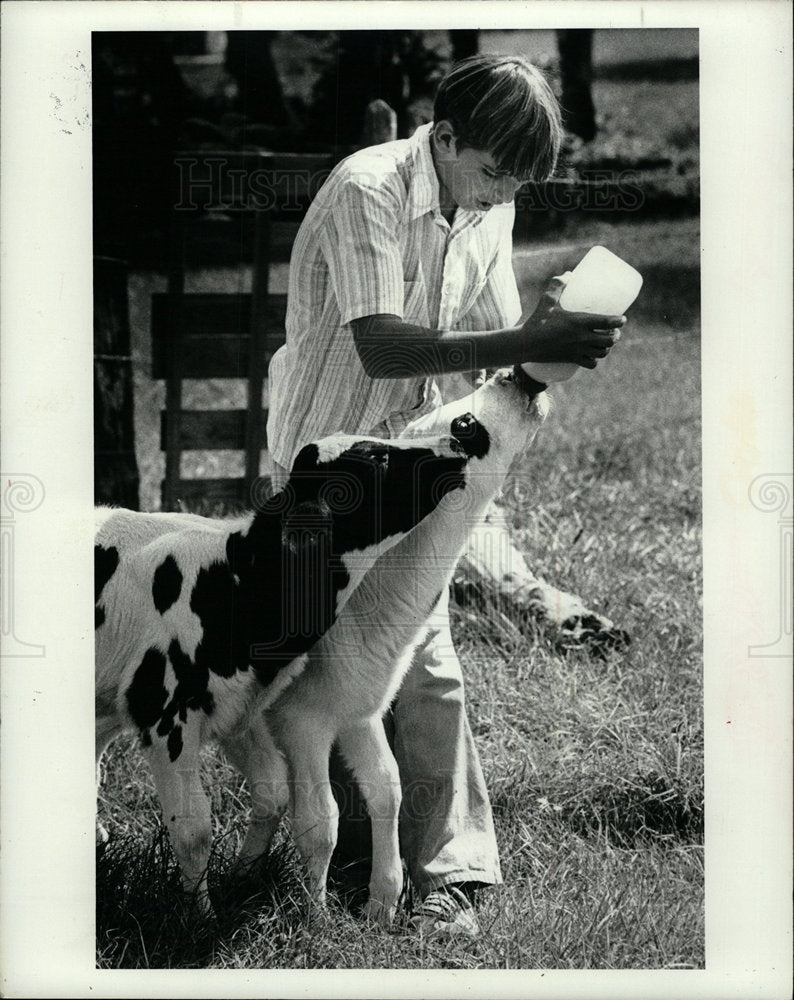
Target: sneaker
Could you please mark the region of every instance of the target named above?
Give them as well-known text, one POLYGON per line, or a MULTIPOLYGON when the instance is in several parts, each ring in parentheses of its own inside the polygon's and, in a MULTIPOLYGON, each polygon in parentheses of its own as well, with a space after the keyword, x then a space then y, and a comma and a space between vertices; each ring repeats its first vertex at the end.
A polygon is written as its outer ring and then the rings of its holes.
POLYGON ((468 896, 456 886, 450 885, 431 891, 416 909, 411 921, 412 925, 423 934, 444 934, 453 936, 462 935, 476 938, 480 933, 480 928, 474 908, 468 896))

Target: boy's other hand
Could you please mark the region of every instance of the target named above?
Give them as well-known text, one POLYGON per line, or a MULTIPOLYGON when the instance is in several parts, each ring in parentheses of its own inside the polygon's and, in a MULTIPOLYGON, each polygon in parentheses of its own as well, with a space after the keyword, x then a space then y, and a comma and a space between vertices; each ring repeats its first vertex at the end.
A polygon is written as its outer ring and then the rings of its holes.
POLYGON ((604 358, 620 337, 620 328, 626 324, 626 317, 609 315, 569 312, 559 307, 559 299, 571 272, 567 272, 550 280, 534 312, 522 326, 524 337, 522 362, 569 362, 591 369, 596 367, 598 360, 604 358))

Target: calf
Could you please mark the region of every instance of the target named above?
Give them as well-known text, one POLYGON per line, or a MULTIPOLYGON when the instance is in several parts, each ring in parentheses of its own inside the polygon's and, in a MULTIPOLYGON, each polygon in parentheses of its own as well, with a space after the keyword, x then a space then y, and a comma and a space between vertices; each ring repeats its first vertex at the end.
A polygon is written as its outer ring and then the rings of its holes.
POLYGON ((392 918, 403 882, 396 829, 401 796, 398 768, 385 738, 381 717, 394 697, 411 662, 414 647, 433 622, 432 615, 474 526, 478 523, 501 486, 511 461, 529 444, 546 415, 549 404, 541 386, 518 369, 499 372, 467 398, 449 404, 411 424, 404 433, 407 439, 450 426, 471 457, 457 487, 441 498, 436 508, 398 544, 381 556, 342 609, 336 622, 318 643, 291 666, 292 684, 267 690, 247 729, 226 742, 229 754, 247 776, 253 795, 252 823, 245 849, 249 858, 265 851, 289 796, 295 842, 308 863, 310 887, 316 901, 323 902, 329 861, 335 845, 338 814, 329 783, 327 758, 335 740, 361 787, 373 825, 373 862, 367 913, 385 923, 392 918))
MULTIPOLYGON (((152 771, 185 887, 207 908, 206 870, 211 838, 210 807, 198 778, 199 749, 209 738, 229 743, 231 756, 251 779, 248 760, 260 760, 274 751, 266 734, 262 748, 252 744, 247 718, 262 691, 282 692, 296 672, 294 664, 329 627, 358 582, 382 551, 395 544, 435 507, 444 494, 463 485, 467 449, 448 431, 401 442, 337 435, 305 447, 297 457, 286 488, 268 500, 257 513, 235 520, 216 520, 189 514, 148 514, 108 508, 98 509, 95 552, 96 742, 97 763, 110 740, 126 727, 137 731, 152 771)), ((256 813, 242 853, 245 859, 259 852, 264 836, 259 821, 261 791, 252 785, 256 813)))

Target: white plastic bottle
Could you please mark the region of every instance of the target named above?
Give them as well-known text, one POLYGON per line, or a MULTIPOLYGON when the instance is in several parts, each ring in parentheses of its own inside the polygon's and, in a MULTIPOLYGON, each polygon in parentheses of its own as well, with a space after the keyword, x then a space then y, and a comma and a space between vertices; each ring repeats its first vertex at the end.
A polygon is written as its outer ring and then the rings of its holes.
MULTIPOLYGON (((643 283, 642 276, 632 267, 603 246, 594 246, 587 253, 572 272, 559 300, 559 306, 567 311, 619 316, 623 314, 635 300, 643 283)), ((571 378, 581 366, 571 363, 539 363, 532 362, 522 365, 523 369, 535 380, 547 384, 571 378)))

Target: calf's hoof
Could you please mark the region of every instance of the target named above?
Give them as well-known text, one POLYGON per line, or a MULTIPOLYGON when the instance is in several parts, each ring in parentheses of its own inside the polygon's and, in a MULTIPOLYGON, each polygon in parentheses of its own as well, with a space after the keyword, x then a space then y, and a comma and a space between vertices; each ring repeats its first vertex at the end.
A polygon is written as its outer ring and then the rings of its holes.
POLYGON ((190 896, 190 902, 193 912, 202 919, 213 923, 217 920, 217 916, 209 895, 208 890, 204 887, 192 892, 190 896))
POLYGON ((239 882, 256 881, 261 880, 267 868, 268 852, 255 856, 238 856, 231 866, 230 875, 233 880, 239 882))
POLYGON ((392 926, 396 918, 397 908, 396 904, 388 904, 374 898, 370 898, 366 903, 362 911, 365 918, 366 919, 382 927, 387 928, 392 926))

